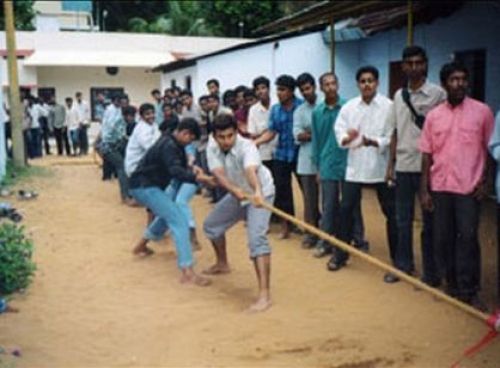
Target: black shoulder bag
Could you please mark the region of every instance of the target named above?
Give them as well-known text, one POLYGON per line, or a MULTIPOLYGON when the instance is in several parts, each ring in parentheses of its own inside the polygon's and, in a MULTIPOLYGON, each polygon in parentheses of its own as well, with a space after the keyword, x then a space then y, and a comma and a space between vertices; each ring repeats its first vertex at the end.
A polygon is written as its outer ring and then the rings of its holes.
POLYGON ((420 129, 422 129, 425 121, 425 116, 417 113, 417 112, 412 104, 410 100, 410 96, 409 92, 407 88, 403 88, 402 91, 402 98, 410 110, 414 118, 413 120, 416 126, 420 129))

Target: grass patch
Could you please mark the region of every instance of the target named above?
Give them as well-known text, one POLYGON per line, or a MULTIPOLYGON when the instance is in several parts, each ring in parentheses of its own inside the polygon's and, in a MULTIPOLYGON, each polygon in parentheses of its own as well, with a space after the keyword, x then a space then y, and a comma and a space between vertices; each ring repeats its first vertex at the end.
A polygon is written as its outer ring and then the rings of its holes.
POLYGON ((35 177, 48 177, 52 176, 53 172, 49 168, 37 166, 27 166, 23 167, 15 166, 12 160, 8 160, 6 167, 6 174, 0 184, 6 187, 14 186, 20 182, 28 181, 35 177))

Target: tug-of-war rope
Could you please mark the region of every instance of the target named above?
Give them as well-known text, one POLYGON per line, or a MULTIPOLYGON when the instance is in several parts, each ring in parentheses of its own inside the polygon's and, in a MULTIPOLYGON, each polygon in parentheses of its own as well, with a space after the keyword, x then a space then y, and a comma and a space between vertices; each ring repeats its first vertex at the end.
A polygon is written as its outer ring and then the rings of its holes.
MULTIPOLYGON (((462 358, 452 365, 452 368, 458 367, 461 360, 467 357, 471 357, 482 349, 491 342, 500 332, 500 309, 493 314, 488 315, 465 303, 451 297, 440 290, 429 286, 420 280, 405 273, 390 265, 385 263, 374 257, 361 251, 350 245, 326 233, 315 227, 308 224, 303 221, 280 210, 264 201, 260 203, 260 205, 283 219, 285 219, 313 235, 332 244, 356 257, 357 257, 378 268, 391 273, 410 284, 418 289, 422 290, 472 316, 486 324, 489 329, 488 333, 477 343, 464 351, 462 358)), ((252 202, 252 196, 247 194, 247 199, 252 202)))

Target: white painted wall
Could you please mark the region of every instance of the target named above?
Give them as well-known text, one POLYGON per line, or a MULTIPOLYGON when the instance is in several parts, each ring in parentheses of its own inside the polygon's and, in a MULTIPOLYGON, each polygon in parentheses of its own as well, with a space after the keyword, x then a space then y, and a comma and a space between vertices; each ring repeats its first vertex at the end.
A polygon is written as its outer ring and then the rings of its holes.
POLYGON ((196 66, 192 66, 174 71, 173 72, 161 73, 161 90, 163 94, 164 89, 171 87, 171 81, 174 80, 176 81, 176 85, 184 89, 186 88, 186 77, 189 76, 191 77, 191 88, 195 96, 199 96, 200 94, 197 83, 197 70, 196 66))
MULTIPOLYGON (((23 59, 18 59, 18 81, 21 86, 37 86, 37 72, 35 67, 28 66, 24 66, 23 59)), ((7 59, 0 58, 0 70, 2 85, 6 87, 9 83, 8 76, 8 70, 7 59)))
MULTIPOLYGON (((271 92, 273 99, 275 92, 274 81, 280 74, 289 74, 296 77, 303 72, 309 72, 317 79, 320 75, 329 70, 330 66, 329 48, 324 44, 320 32, 310 34, 260 45, 197 60, 196 68, 196 80, 193 79, 193 91, 196 96, 206 93, 206 81, 212 78, 217 78, 220 82, 222 91, 241 85, 251 86, 253 79, 261 75, 265 76, 271 80, 271 92)), ((181 76, 187 69, 180 69, 174 72, 181 76)))
POLYGON ((104 67, 38 67, 38 87, 52 87, 56 88, 56 97, 59 102, 63 102, 65 97, 74 97, 75 91, 81 91, 85 100, 90 101, 90 87, 123 87, 130 98, 132 104, 137 106, 144 102, 148 102, 151 100, 150 91, 155 88, 159 88, 160 84, 160 75, 157 73, 147 73, 141 68, 120 68, 119 73, 115 76, 111 76, 107 74, 104 67))

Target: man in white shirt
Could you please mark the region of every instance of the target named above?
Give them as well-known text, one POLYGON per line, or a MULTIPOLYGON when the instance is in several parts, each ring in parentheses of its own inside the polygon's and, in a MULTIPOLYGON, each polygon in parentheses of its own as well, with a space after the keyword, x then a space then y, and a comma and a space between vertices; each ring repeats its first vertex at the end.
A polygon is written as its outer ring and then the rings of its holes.
POLYGON ((141 118, 130 137, 126 148, 125 161, 124 165, 127 176, 130 177, 136 168, 139 162, 148 150, 156 141, 160 137, 160 132, 157 124, 155 124, 155 108, 152 104, 144 103, 139 107, 139 113, 141 118))
POLYGON ((75 97, 76 101, 75 102, 76 109, 78 113, 78 123, 79 125, 78 130, 80 145, 80 150, 79 154, 84 155, 88 154, 89 145, 88 138, 88 129, 90 125, 90 118, 91 120, 90 112, 90 108, 88 103, 82 99, 82 92, 76 92, 75 97))
POLYGON ((237 130, 237 123, 233 115, 220 115, 215 118, 213 129, 213 139, 209 141, 207 149, 208 164, 219 185, 229 192, 217 203, 212 211, 205 220, 204 227, 205 234, 212 242, 216 257, 216 263, 204 272, 208 274, 222 274, 230 272, 226 254, 226 242, 225 233, 240 220, 246 219, 246 226, 250 256, 254 263, 259 287, 259 295, 257 301, 250 307, 249 311, 254 312, 264 311, 271 306, 270 289, 270 256, 271 250, 267 237, 267 232, 269 227, 270 211, 260 207, 264 200, 271 205, 274 200, 275 190, 274 183, 270 172, 261 162, 257 148, 253 142, 238 135, 237 130), (246 197, 245 193, 254 194, 250 201, 246 197))
MULTIPOLYGON (((360 204, 362 187, 367 184, 375 188, 380 205, 386 219, 386 226, 391 259, 394 259, 394 255, 397 244, 397 227, 395 213, 395 195, 393 187, 389 187, 385 181, 386 170, 389 157, 389 146, 394 126, 387 120, 392 107, 392 101, 377 92, 379 72, 374 66, 367 66, 359 69, 356 74, 356 78, 361 95, 348 101, 341 109, 334 128, 337 140, 342 148, 348 149, 348 153, 345 184, 342 189, 341 214, 341 220, 339 238, 349 244, 352 240, 353 211, 360 204)), ((336 271, 342 268, 347 262, 349 254, 335 247, 333 255, 327 265, 329 270, 336 271)))
POLYGON ((28 148, 29 156, 31 158, 42 157, 42 148, 41 139, 42 141, 40 119, 43 117, 48 117, 48 110, 41 105, 40 100, 34 97, 29 98, 29 103, 28 112, 31 118, 30 133, 30 144, 28 148))
POLYGON ((79 125, 78 121, 79 117, 76 108, 73 103, 73 99, 70 97, 65 98, 66 107, 65 124, 68 130, 73 152, 71 155, 76 157, 79 146, 79 130, 78 132, 79 125))
MULTIPOLYGON (((259 101, 249 109, 248 118, 248 124, 247 129, 252 139, 256 139, 262 135, 267 129, 269 125, 270 101, 270 94, 269 92, 270 82, 268 78, 262 76, 253 80, 253 87, 259 101)), ((258 147, 262 162, 272 173, 273 152, 276 146, 278 137, 276 137, 270 142, 262 144, 258 147)))

